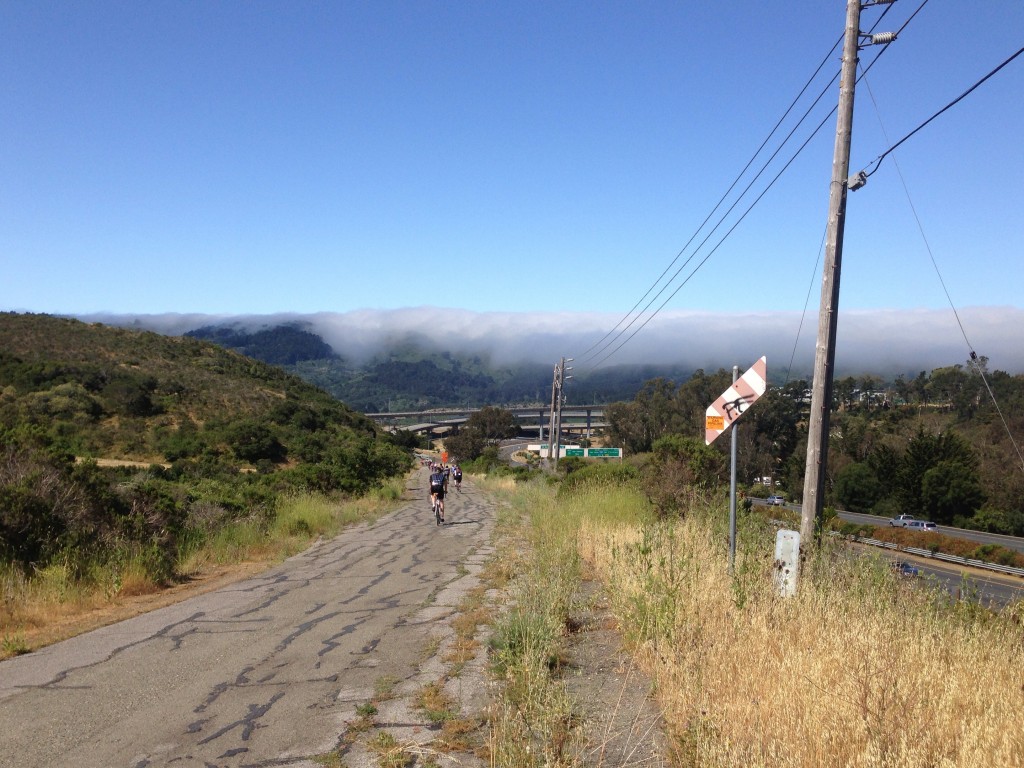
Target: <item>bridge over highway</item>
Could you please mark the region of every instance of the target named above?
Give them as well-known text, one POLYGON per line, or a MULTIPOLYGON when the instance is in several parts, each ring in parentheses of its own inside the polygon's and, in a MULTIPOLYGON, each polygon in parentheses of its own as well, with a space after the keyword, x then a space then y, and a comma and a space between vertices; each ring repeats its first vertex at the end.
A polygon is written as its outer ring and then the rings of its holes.
MULTIPOLYGON (((443 408, 423 411, 372 413, 365 414, 383 426, 414 432, 423 432, 440 434, 464 424, 473 413, 478 412, 481 408, 443 408)), ((607 426, 603 419, 604 405, 589 405, 569 406, 563 405, 562 410, 562 432, 570 434, 578 434, 584 437, 590 437, 594 431, 603 429, 607 426)), ((514 414, 523 432, 537 432, 541 440, 549 424, 551 410, 548 405, 504 408, 514 414)))

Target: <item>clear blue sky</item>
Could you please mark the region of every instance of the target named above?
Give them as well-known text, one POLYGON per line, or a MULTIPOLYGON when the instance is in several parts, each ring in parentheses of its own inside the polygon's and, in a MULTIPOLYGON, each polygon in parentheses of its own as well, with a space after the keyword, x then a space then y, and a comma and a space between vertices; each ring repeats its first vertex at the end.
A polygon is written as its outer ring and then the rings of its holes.
MULTIPOLYGON (((699 2, 59 2, 0 2, 0 309, 63 313, 295 313, 432 306, 484 311, 627 312, 689 239, 842 33, 843 0, 699 2)), ((947 287, 956 306, 1023 306, 1024 61, 1023 56, 899 149, 895 156, 947 287)), ((853 170, 871 160, 1024 45, 1024 1, 931 1, 871 70, 858 92, 853 141, 853 170)), ((810 286, 812 311, 817 307, 820 278, 813 276, 827 212, 835 120, 831 117, 779 182, 667 307, 672 310, 801 310, 810 286)), ((891 157, 860 191, 850 194, 841 308, 945 308, 947 304, 891 157)), ((920 0, 899 0, 878 30, 897 29, 918 8, 920 0)), ((810 123, 816 126, 838 99, 833 85, 810 123)), ((882 14, 865 10, 864 30, 882 14)), ((838 73, 838 52, 825 67, 838 73)))

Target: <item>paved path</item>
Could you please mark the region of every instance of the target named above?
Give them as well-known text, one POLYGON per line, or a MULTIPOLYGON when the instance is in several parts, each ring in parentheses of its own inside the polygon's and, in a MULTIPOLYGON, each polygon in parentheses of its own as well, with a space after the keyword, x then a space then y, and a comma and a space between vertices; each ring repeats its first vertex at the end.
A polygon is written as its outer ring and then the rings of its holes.
MULTIPOLYGON (((256 578, 0 663, 0 767, 147 768, 151 766, 278 766, 318 768, 312 758, 338 748, 358 705, 368 702, 381 679, 396 680, 396 693, 407 695, 443 670, 429 668, 449 618, 487 559, 495 515, 493 503, 470 487, 450 497, 445 528, 435 527, 426 496, 426 470, 418 470, 410 477, 408 500, 397 511, 371 525, 353 527, 256 578)), ((429 729, 406 707, 408 730, 429 741, 429 729)), ((349 753, 345 764, 364 762, 357 753, 349 753)))

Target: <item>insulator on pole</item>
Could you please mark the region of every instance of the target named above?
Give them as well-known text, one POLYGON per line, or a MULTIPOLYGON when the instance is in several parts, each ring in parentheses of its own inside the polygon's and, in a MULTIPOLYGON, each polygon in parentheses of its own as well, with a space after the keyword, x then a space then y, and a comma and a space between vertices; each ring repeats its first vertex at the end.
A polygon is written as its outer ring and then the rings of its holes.
POLYGON ((871 44, 874 45, 887 44, 892 42, 897 39, 897 33, 893 32, 883 32, 885 33, 880 33, 868 35, 871 44))
POLYGON ((855 191, 864 186, 867 182, 867 176, 866 172, 862 170, 848 178, 847 184, 849 191, 855 191))

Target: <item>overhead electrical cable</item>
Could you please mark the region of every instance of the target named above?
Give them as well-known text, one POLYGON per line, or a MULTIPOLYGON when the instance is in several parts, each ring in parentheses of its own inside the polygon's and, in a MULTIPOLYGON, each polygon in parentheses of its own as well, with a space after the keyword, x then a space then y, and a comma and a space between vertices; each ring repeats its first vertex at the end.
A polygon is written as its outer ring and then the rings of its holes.
POLYGON ((824 250, 828 228, 826 223, 826 225, 819 248, 818 254, 812 274, 800 319, 789 364, 784 379, 785 384, 789 382, 804 321, 806 317, 816 278, 824 250))
MULTIPOLYGON (((672 276, 650 300, 638 314, 607 343, 602 346, 597 352, 588 357, 593 358, 613 344, 641 318, 669 287, 724 223, 726 219, 735 209, 763 174, 785 146, 798 128, 838 77, 838 72, 836 77, 829 83, 782 143, 768 159, 732 204, 721 216, 716 224, 705 236, 690 255, 679 267, 672 276)), ((834 107, 824 120, 828 120, 835 111, 834 107)), ((821 124, 815 132, 820 129, 821 124)))
MULTIPOLYGON (((652 284, 645 293, 617 324, 597 342, 579 355, 581 361, 600 353, 600 351, 590 356, 591 351, 598 347, 628 319, 657 286, 707 224, 729 196, 813 82, 817 77, 843 39, 841 34, 836 42, 772 129, 703 221, 657 279, 652 284)), ((838 77, 838 71, 826 89, 832 85, 838 77)), ((814 103, 822 98, 821 94, 814 103)))
MULTIPOLYGON (((797 330, 791 355, 784 379, 787 384, 790 380, 794 362, 798 347, 803 325, 807 315, 808 308, 819 266, 822 259, 828 229, 826 225, 819 248, 805 300, 797 330)), ((929 0, 924 0, 921 4, 900 28, 896 33, 897 37, 925 6, 929 0)), ((867 71, 874 65, 889 47, 887 43, 874 58, 868 68, 864 69, 860 77, 866 78, 867 71)), ((871 28, 869 35, 875 29, 892 7, 890 4, 871 28)))
MULTIPOLYGON (((978 358, 977 352, 970 341, 937 262, 922 223, 912 199, 907 183, 895 155, 893 155, 893 162, 926 250, 947 301, 953 313, 969 353, 970 361, 980 376, 1009 440, 1017 455, 1022 471, 1024 471, 1024 454, 1016 440, 1002 411, 978 358)), ((865 80, 869 95, 874 106, 883 135, 888 142, 887 132, 881 118, 880 110, 869 83, 865 80)), ((1008 61, 988 75, 985 80, 1004 66, 1008 61)), ((890 154, 900 142, 884 154, 890 154)))
POLYGON ((890 147, 869 164, 869 168, 873 166, 872 170, 865 172, 866 176, 871 176, 877 171, 883 159, 885 158, 897 148, 922 129, 962 100, 1014 60, 1024 53, 1024 46, 994 69, 948 104, 934 114, 897 142, 890 147))
POLYGON ((806 147, 818 132, 826 123, 835 111, 834 108, 821 122, 765 188, 734 223, 718 242, 666 299, 634 332, 598 362, 592 365, 591 369, 597 368, 626 344, 655 317, 688 282, 711 257, 774 185, 806 147))
MULTIPOLYGON (((606 361, 640 332, 667 304, 711 257, 778 180, 836 111, 838 107, 833 107, 805 141, 768 185, 732 226, 715 246, 697 265, 684 280, 653 313, 649 316, 623 341, 616 346, 599 360, 590 366, 590 370, 595 369, 606 361)), ((617 341, 637 321, 675 280, 714 233, 740 201, 786 143, 820 99, 820 95, 798 124, 740 196, 721 218, 716 226, 705 238, 695 251, 677 270, 666 284, 644 308, 640 314, 636 317, 596 354, 589 357, 593 357, 602 352, 617 341)), ((886 43, 872 61, 864 70, 864 74, 872 68, 891 43, 886 43)), ((929 0, 925 0, 910 18, 912 19, 929 0)), ((876 22, 875 27, 890 9, 890 5, 876 22)), ((905 29, 909 19, 900 29, 905 29)))
MULTIPOLYGON (((597 351, 589 355, 587 359, 595 357, 617 341, 650 307, 664 292, 693 259, 700 250, 723 224, 728 216, 732 213, 794 135, 796 131, 804 122, 838 78, 838 71, 832 79, 821 91, 799 120, 768 159, 763 164, 758 171, 728 209, 720 216, 718 221, 701 242, 671 277, 635 317, 610 340, 602 345, 602 342, 614 333, 615 328, 607 334, 602 341, 592 347, 601 347, 597 351)), ((679 255, 682 254, 704 227, 710 217, 710 214, 687 243, 679 255)), ((644 296, 645 299, 661 279, 660 277, 644 296)), ((724 196, 715 207, 712 213, 720 207, 725 198, 724 196)), ((736 181, 738 181, 750 166, 749 162, 736 181)), ((678 255, 669 266, 670 269, 678 260, 678 255)), ((826 117, 826 121, 835 111, 835 107, 826 117)), ((730 192, 735 186, 735 181, 730 188, 730 192)), ((821 128, 820 124, 815 133, 821 128)))

